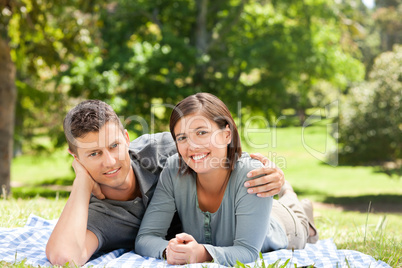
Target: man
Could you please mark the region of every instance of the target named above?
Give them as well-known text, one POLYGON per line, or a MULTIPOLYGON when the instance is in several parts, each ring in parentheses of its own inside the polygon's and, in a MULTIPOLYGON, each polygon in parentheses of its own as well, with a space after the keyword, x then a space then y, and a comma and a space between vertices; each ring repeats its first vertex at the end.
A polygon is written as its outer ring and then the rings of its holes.
MULTIPOLYGON (((81 103, 69 111, 64 121, 63 127, 69 146, 69 152, 74 158, 72 165, 76 175, 70 196, 62 213, 49 239, 46 249, 46 254, 50 262, 55 265, 63 265, 68 262, 78 265, 84 265, 96 251, 107 251, 119 248, 126 248, 133 249, 135 240, 142 218, 156 187, 160 174, 167 158, 177 152, 175 145, 169 133, 161 133, 142 136, 130 143, 129 136, 113 109, 105 103, 97 100, 89 100, 81 103)), ((278 193, 284 182, 283 172, 271 164, 269 160, 261 155, 254 156, 264 163, 265 167, 252 172, 251 176, 266 175, 248 182, 249 192, 261 196, 271 196, 278 193)), ((180 221, 176 216, 172 222, 168 236, 180 232, 180 221)))

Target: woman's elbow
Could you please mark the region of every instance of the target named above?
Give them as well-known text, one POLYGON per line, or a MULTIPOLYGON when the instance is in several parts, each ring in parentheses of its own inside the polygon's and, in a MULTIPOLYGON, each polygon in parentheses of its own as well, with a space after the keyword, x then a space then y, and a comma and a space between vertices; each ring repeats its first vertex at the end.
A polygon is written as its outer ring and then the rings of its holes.
POLYGON ((143 238, 142 235, 139 235, 136 237, 134 249, 137 255, 138 254, 144 256, 146 256, 144 252, 143 242, 143 238))

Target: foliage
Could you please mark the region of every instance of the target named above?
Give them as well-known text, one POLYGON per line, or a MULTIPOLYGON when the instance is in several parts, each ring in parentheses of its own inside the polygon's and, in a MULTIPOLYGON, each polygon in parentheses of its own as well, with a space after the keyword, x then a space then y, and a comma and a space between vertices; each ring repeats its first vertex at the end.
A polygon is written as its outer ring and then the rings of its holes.
POLYGON ((384 160, 393 161, 402 158, 402 142, 401 138, 402 124, 402 115, 401 111, 402 95, 402 46, 394 46, 393 52, 386 52, 382 54, 376 59, 372 70, 369 76, 370 80, 352 89, 348 95, 341 110, 340 116, 339 141, 342 147, 341 156, 341 161, 345 163, 362 163, 384 161, 384 160))
POLYGON ((74 57, 86 55, 89 51, 90 35, 94 37, 90 27, 83 28, 83 26, 92 24, 94 15, 90 13, 96 11, 96 1, 65 0, 61 1, 38 1, 27 0, 23 1, 8 1, 8 5, 2 11, 0 22, 1 33, 6 36, 11 50, 11 55, 17 69, 17 79, 16 84, 18 91, 18 97, 16 111, 16 117, 15 136, 17 151, 21 151, 22 144, 35 150, 40 150, 40 147, 31 146, 34 137, 38 135, 45 135, 55 138, 60 132, 60 127, 67 102, 65 94, 65 88, 57 81, 58 74, 67 68, 69 62, 73 61, 74 57))
MULTIPOLYGON (((303 110, 311 106, 309 93, 314 86, 326 82, 332 86, 326 88, 333 91, 342 90, 351 82, 361 80, 364 74, 363 66, 340 47, 340 33, 337 29, 340 19, 332 10, 335 3, 320 1, 297 2, 293 1, 278 2, 244 1, 187 1, 158 1, 150 3, 142 1, 117 1, 104 4, 100 10, 100 16, 97 21, 102 42, 95 43, 93 53, 74 61, 61 79, 68 85, 70 97, 102 98, 108 102, 130 122, 130 117, 140 116, 146 122, 156 122, 150 129, 134 122, 129 128, 133 131, 165 130, 168 116, 173 105, 184 97, 199 91, 210 92, 220 97, 233 112, 238 110, 239 102, 250 113, 257 113, 272 121, 284 107, 292 107, 303 110)), ((322 102, 321 93, 315 96, 322 102)))

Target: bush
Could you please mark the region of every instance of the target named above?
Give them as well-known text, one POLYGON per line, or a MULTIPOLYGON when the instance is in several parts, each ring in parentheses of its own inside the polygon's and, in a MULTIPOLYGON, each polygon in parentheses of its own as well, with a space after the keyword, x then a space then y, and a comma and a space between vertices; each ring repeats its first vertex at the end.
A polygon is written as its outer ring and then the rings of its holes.
POLYGON ((369 81, 363 83, 358 86, 351 89, 342 105, 340 115, 340 124, 338 136, 340 147, 340 163, 357 164, 388 161, 394 161, 401 158, 402 116, 401 106, 402 96, 402 46, 395 46, 393 52, 386 52, 377 57, 372 70, 369 76, 369 81))

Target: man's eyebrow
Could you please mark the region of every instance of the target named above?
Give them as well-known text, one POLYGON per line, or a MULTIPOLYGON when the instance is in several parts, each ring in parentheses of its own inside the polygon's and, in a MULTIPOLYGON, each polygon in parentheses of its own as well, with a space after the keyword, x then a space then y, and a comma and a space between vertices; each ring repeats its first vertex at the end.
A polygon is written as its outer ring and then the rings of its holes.
POLYGON ((94 152, 100 151, 100 149, 98 148, 94 149, 92 149, 85 151, 85 154, 90 154, 94 152))
POLYGON ((117 143, 120 143, 120 140, 118 139, 114 140, 113 142, 109 143, 108 147, 109 145, 109 147, 117 143))

